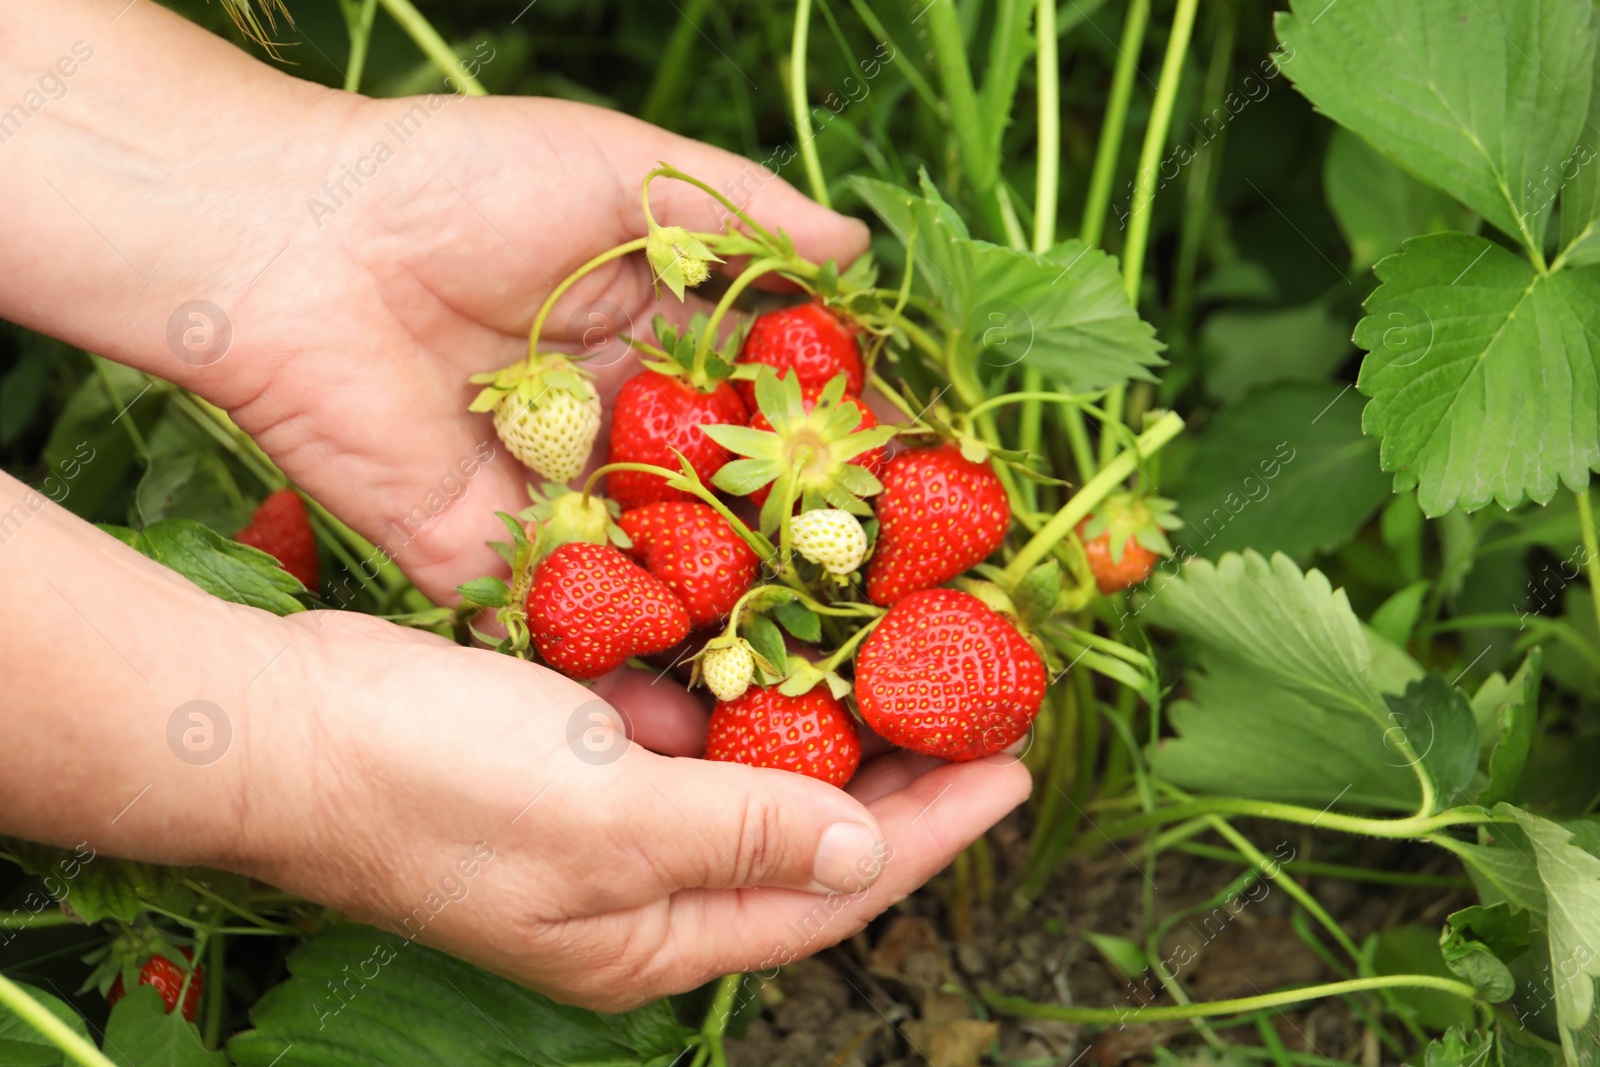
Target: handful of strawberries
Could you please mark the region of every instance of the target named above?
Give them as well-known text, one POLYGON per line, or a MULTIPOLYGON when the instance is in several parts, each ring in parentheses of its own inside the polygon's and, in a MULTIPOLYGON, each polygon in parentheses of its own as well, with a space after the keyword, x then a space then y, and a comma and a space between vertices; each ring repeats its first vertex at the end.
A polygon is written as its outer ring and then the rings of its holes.
POLYGON ((471 410, 489 412, 508 450, 547 481, 528 510, 506 521, 511 582, 483 578, 460 588, 468 603, 493 610, 505 632, 499 650, 540 660, 575 679, 594 679, 638 657, 665 655, 692 663, 690 680, 715 695, 706 758, 788 769, 843 786, 861 759, 857 718, 897 746, 949 760, 972 760, 1000 751, 1026 735, 1042 704, 1049 674, 1064 667, 1050 625, 1059 612, 1080 610, 1088 597, 1142 580, 1166 543, 1159 528, 1172 522, 1163 501, 1140 507, 1151 523, 1098 523, 1128 545, 1086 545, 1072 531, 1008 551, 1020 478, 1041 479, 1023 454, 1003 452, 979 418, 943 402, 922 406, 887 382, 881 368, 929 338, 905 313, 909 289, 879 289, 870 261, 845 271, 801 259, 785 236, 769 232, 697 180, 664 165, 645 179, 648 234, 595 259, 556 288, 535 321, 526 359, 472 380, 484 387, 471 410), (653 342, 628 337, 644 366, 616 395, 605 463, 575 492, 562 485, 584 469, 602 424, 598 395, 579 359, 539 348, 541 326, 555 300, 589 269, 636 251, 645 253, 657 281, 678 296, 709 279, 712 264, 738 255, 749 260, 709 315, 696 314, 685 329, 656 316, 653 342), (657 177, 688 181, 719 198, 743 227, 705 234, 659 225, 648 214, 648 186, 657 177), (733 328, 728 314, 751 283, 769 273, 805 290, 808 298, 733 328), (905 419, 883 426, 861 396, 871 383, 905 419), (1115 556, 1111 586, 1091 568, 1115 556))

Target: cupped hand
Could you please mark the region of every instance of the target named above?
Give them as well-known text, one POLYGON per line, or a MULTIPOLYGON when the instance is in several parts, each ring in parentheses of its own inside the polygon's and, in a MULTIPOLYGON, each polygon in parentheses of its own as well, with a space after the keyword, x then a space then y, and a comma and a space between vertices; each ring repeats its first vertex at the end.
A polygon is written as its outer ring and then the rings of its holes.
POLYGON ((349 614, 317 613, 282 620, 285 627, 319 628, 306 679, 288 671, 273 683, 288 697, 309 681, 338 698, 338 715, 307 710, 275 717, 270 740, 245 753, 251 785, 242 790, 246 840, 254 842, 250 873, 495 970, 566 1002, 614 1011, 730 973, 771 969, 847 938, 944 867, 957 852, 1026 797, 1031 777, 1007 755, 956 766, 902 752, 867 763, 846 792, 789 772, 657 755, 645 724, 635 744, 616 730, 617 716, 594 692, 541 668, 349 614))
MULTIPOLYGON (((301 176, 295 228, 276 263, 225 309, 233 323, 235 351, 196 378, 298 483, 392 556, 429 597, 450 599, 453 585, 499 567, 485 542, 504 533, 492 512, 524 508, 529 474, 498 443, 487 415, 468 415, 469 375, 503 366, 524 355, 534 313, 559 281, 596 254, 646 233, 639 187, 658 160, 667 160, 728 193, 767 226, 788 231, 804 256, 850 262, 866 247, 867 233, 860 223, 823 209, 753 163, 612 112, 558 101, 446 97, 358 102, 324 123, 338 167, 301 176), (393 142, 407 115, 423 124, 389 157, 375 145, 393 142)), ((585 353, 605 398, 638 366, 618 334, 646 336, 656 310, 681 320, 686 308, 668 293, 658 302, 644 256, 640 252, 604 266, 564 295, 547 319, 540 346, 585 353)), ((652 210, 661 224, 720 229, 724 208, 686 184, 658 179, 652 186, 652 210)))

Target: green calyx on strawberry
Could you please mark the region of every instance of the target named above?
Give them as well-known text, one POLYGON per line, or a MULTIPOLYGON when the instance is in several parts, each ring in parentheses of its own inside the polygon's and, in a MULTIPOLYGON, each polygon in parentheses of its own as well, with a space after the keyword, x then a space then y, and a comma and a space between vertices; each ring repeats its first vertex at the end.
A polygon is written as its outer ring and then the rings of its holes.
MULTIPOLYGON (((704 484, 709 482, 728 459, 730 453, 702 430, 705 425, 745 425, 749 411, 726 378, 731 371, 732 352, 720 353, 710 345, 696 356, 695 334, 705 331, 707 319, 697 315, 689 330, 679 332, 658 315, 653 326, 661 347, 630 339, 631 345, 647 354, 646 371, 625 382, 613 407, 609 444, 609 463, 635 463, 677 469, 681 458, 704 484)), ((653 502, 695 500, 694 494, 668 485, 662 477, 646 472, 623 470, 607 474, 607 493, 627 511, 653 502)), ((738 337, 728 339, 736 351, 738 337)))
POLYGON ((505 636, 497 639, 474 628, 470 630, 472 635, 498 652, 526 658, 530 640, 525 604, 540 556, 538 550, 540 530, 533 526, 534 537, 530 538, 521 520, 505 512, 496 512, 510 534, 510 542, 489 542, 511 569, 513 578, 511 584, 498 577, 491 576, 474 579, 455 588, 465 607, 491 610, 505 636))
POLYGON ((1183 526, 1172 501, 1157 497, 1143 497, 1124 492, 1108 497, 1093 514, 1078 525, 1077 529, 1090 569, 1101 592, 1108 595, 1144 581, 1159 558, 1174 554, 1165 532, 1183 526))
POLYGON ((730 426, 707 426, 704 432, 719 444, 746 458, 729 461, 713 478, 714 486, 734 495, 747 495, 768 486, 769 494, 762 507, 760 527, 765 534, 778 530, 788 501, 808 510, 829 506, 867 517, 873 513, 864 498, 883 491, 877 476, 859 461, 884 447, 898 431, 891 425, 862 430, 863 409, 844 396, 847 381, 841 376, 827 383, 808 411, 798 377, 791 372, 781 380, 770 370, 763 370, 756 381, 757 408, 772 430, 730 426))
POLYGON ((538 489, 527 486, 532 504, 518 515, 524 523, 536 523, 538 534, 534 556, 541 558, 563 544, 582 541, 597 544, 611 544, 625 550, 632 546, 629 536, 616 521, 621 513, 620 506, 614 501, 572 490, 558 483, 545 483, 538 489))
POLYGON ((486 385, 468 407, 473 412, 492 412, 495 429, 502 442, 518 460, 552 482, 567 482, 578 474, 587 460, 601 424, 601 404, 589 373, 562 354, 541 352, 494 372, 470 376, 470 382, 486 385))
POLYGON ((182 1013, 185 1020, 193 1023, 204 986, 204 971, 192 963, 193 952, 188 939, 150 925, 127 926, 111 943, 85 957, 84 962, 95 965, 77 992, 98 991, 112 1007, 131 989, 138 985, 151 985, 160 996, 166 1012, 171 1013, 182 999, 182 1013))
POLYGON ((661 226, 652 224, 647 235, 645 250, 659 296, 659 287, 664 284, 680 301, 685 300, 685 288, 694 288, 709 278, 710 264, 723 262, 697 236, 680 226, 661 226))

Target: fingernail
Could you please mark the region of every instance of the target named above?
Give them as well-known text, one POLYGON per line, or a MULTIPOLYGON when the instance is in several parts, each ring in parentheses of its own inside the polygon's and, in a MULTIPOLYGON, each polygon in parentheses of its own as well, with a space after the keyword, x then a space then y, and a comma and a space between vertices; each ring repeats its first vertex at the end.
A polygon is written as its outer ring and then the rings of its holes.
POLYGON ((849 822, 831 824, 822 835, 815 858, 814 879, 822 891, 834 893, 856 893, 868 888, 876 882, 882 870, 881 846, 876 834, 865 825, 849 822))

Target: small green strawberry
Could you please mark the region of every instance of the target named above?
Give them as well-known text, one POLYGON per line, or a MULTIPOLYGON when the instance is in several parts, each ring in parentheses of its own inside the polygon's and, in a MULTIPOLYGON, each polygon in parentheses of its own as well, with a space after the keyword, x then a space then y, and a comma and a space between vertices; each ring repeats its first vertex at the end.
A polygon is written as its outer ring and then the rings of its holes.
POLYGON ((683 227, 653 225, 648 233, 645 251, 656 283, 666 285, 680 301, 685 298, 685 288, 693 288, 708 280, 711 262, 723 262, 696 237, 683 227))
POLYGON ((750 645, 742 639, 736 639, 729 643, 707 648, 699 660, 699 667, 702 680, 719 701, 725 702, 735 700, 742 696, 754 681, 755 658, 750 645))
POLYGON ((833 508, 822 508, 801 513, 791 521, 791 539, 795 550, 808 561, 821 565, 830 574, 843 576, 855 572, 864 560, 868 549, 868 538, 860 520, 848 512, 833 508))
POLYGON ((565 356, 548 353, 520 361, 495 372, 471 376, 470 382, 486 385, 468 408, 475 412, 492 411, 495 430, 506 447, 519 461, 551 481, 565 483, 577 475, 587 461, 601 423, 601 403, 589 375, 565 356))

